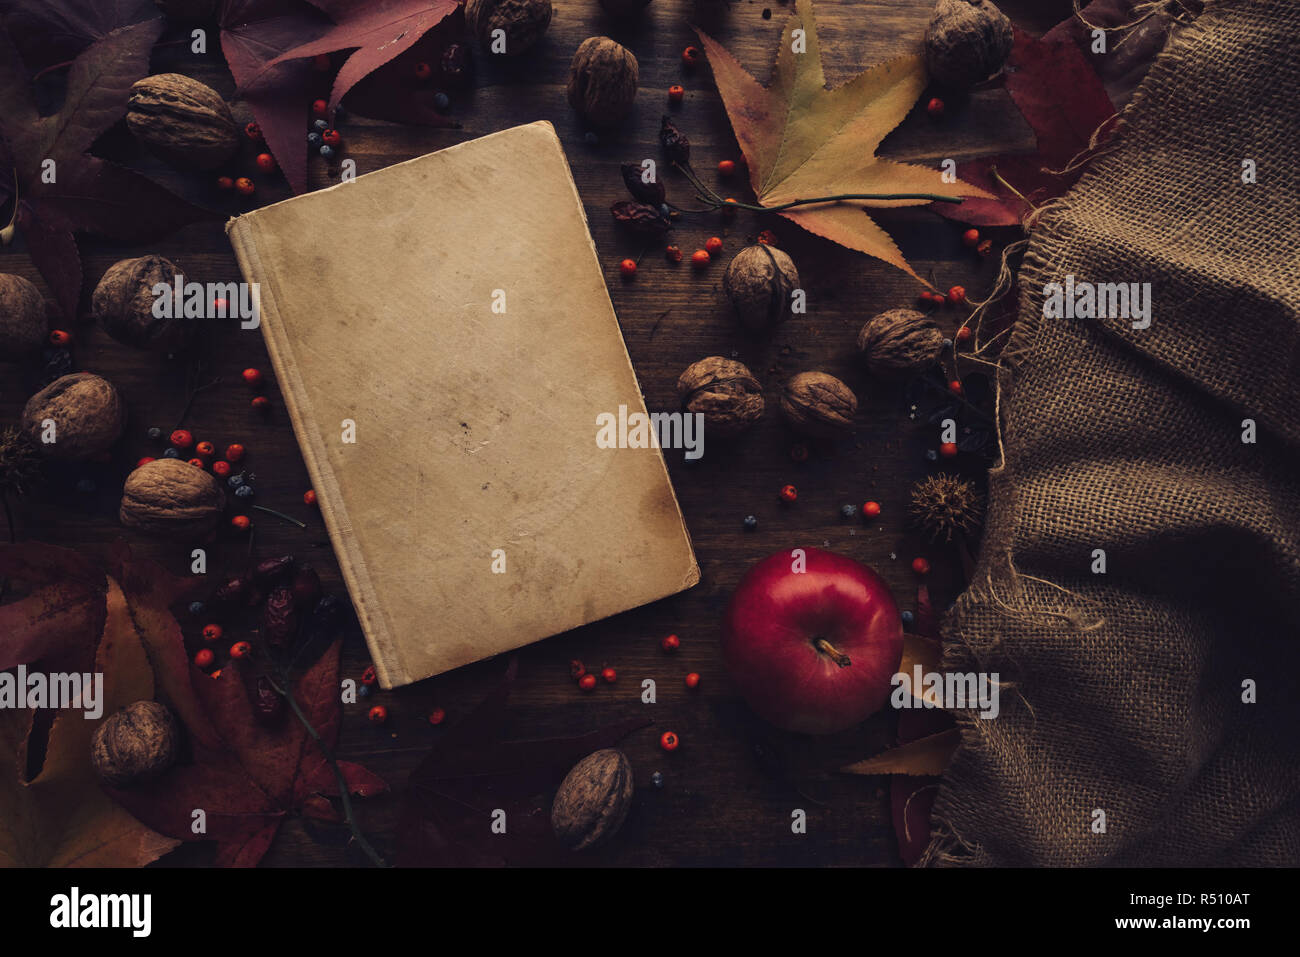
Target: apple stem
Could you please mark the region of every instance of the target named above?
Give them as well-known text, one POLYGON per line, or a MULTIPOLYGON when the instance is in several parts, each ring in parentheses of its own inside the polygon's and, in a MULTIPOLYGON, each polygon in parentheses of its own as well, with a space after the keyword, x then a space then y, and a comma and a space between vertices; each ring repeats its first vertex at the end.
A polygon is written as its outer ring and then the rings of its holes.
POLYGON ((848 655, 841 652, 837 649, 825 638, 817 638, 814 643, 816 648, 821 652, 833 659, 840 668, 851 666, 851 660, 848 655))

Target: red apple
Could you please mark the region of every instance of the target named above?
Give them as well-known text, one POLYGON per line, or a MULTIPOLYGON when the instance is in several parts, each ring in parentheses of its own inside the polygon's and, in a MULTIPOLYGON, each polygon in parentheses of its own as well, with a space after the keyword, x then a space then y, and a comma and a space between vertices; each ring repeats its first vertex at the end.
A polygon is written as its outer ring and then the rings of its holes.
POLYGON ((781 729, 815 734, 832 733, 852 727, 880 709, 888 698, 902 653, 902 625, 898 609, 884 580, 870 568, 848 557, 811 547, 777 552, 752 567, 736 588, 724 620, 723 657, 736 687, 756 713, 781 729))

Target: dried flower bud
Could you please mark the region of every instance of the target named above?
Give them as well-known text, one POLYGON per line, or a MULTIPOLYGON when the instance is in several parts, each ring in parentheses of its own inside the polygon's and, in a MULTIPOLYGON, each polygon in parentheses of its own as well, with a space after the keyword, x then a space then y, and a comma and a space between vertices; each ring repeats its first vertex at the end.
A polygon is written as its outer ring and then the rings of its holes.
POLYGON ((569 104, 591 125, 600 128, 609 128, 620 123, 630 110, 635 98, 639 75, 637 58, 622 45, 607 37, 590 37, 579 46, 572 59, 567 90, 569 104))
POLYGON ((939 0, 925 32, 924 43, 927 68, 931 79, 940 86, 955 89, 967 89, 1001 70, 1012 47, 1013 38, 1011 21, 989 0, 939 0))
POLYGON ((791 425, 797 430, 812 436, 830 438, 839 436, 851 430, 857 406, 856 396, 841 380, 822 372, 805 372, 792 377, 784 386, 780 402, 781 408, 791 425))
POLYGON ((669 229, 671 224, 658 208, 641 203, 635 203, 627 201, 620 201, 611 205, 611 213, 615 221, 626 226, 634 232, 650 235, 661 235, 669 229))
POLYGON ((646 182, 643 177, 644 171, 640 164, 632 163, 622 163, 621 172, 625 185, 633 197, 639 202, 648 204, 657 208, 666 201, 666 192, 662 181, 656 176, 651 182, 646 182))
POLYGON ((442 52, 439 63, 439 68, 442 84, 449 89, 465 89, 471 84, 474 72, 474 65, 470 47, 464 44, 455 42, 448 45, 442 52))
POLYGON ((761 417, 765 406, 761 385, 746 366, 735 360, 714 356, 695 362, 683 372, 677 383, 677 390, 687 411, 705 415, 706 428, 723 436, 735 435, 745 430, 761 417))
POLYGON ((689 163, 690 151, 690 141, 672 122, 666 114, 662 118, 659 139, 666 156, 671 162, 683 165, 689 163))
POLYGON ((937 323, 918 311, 901 308, 886 311, 868 320, 859 333, 857 344, 873 374, 889 377, 898 377, 921 371, 938 361, 944 347, 944 336, 937 323))
POLYGON ((731 301, 738 319, 753 332, 771 329, 790 315, 793 291, 799 286, 799 277, 793 262, 785 252, 764 244, 756 244, 740 250, 729 264, 723 278, 723 288, 731 301))

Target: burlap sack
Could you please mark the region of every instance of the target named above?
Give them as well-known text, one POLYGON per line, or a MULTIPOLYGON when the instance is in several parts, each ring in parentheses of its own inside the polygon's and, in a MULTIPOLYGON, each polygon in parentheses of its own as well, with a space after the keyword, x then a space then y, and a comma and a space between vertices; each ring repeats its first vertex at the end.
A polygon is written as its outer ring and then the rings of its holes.
POLYGON ((1176 33, 1141 87, 1113 150, 1037 225, 1022 268, 1020 312, 1002 385, 1004 464, 992 475, 985 541, 974 578, 945 625, 947 665, 1002 674, 1002 714, 993 721, 960 714, 963 741, 935 801, 934 836, 923 863, 994 865, 1300 865, 1300 251, 1300 54, 1300 4, 1292 0, 1224 0, 1176 33), (1070 274, 1078 281, 1152 283, 1151 327, 1135 331, 1130 319, 1046 319, 1043 287, 1070 274), (1254 160, 1258 182, 1242 183, 1243 160, 1254 160), (1095 549, 1105 550, 1106 572, 1092 573, 1095 549), (1257 425, 1257 441, 1242 442, 1245 418, 1257 425), (1242 701, 1249 681, 1257 688, 1257 703, 1242 701))

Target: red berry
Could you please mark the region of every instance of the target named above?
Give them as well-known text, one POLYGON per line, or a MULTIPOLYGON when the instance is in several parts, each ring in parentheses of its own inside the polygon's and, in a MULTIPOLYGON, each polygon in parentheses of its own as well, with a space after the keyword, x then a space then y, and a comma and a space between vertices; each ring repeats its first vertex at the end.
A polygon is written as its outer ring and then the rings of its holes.
POLYGON ((367 712, 367 718, 370 723, 377 725, 381 725, 387 722, 388 718, 388 712, 386 707, 382 705, 375 705, 367 712))
POLYGON ((235 181, 236 190, 242 195, 249 196, 254 194, 256 190, 256 186, 252 180, 246 177, 241 177, 235 181))
POLYGON ((929 291, 923 291, 918 295, 919 302, 922 307, 933 305, 934 301, 929 291))
POLYGON ((268 153, 262 153, 257 156, 255 161, 258 168, 265 172, 274 172, 277 168, 277 163, 274 157, 268 153))
POLYGON ((953 380, 948 385, 949 391, 955 395, 960 396, 963 394, 963 388, 962 383, 958 380, 953 380))
POLYGON ((706 268, 710 261, 710 254, 704 249, 698 249, 692 253, 691 260, 693 267, 700 269, 706 268))
POLYGON ((954 336, 954 341, 958 343, 964 343, 970 340, 972 336, 972 330, 967 326, 961 326, 956 332, 954 336))
POLYGON ((796 502, 798 495, 795 485, 784 485, 779 492, 779 497, 781 501, 788 502, 796 502))
POLYGON ((264 396, 257 396, 251 400, 251 407, 260 412, 267 412, 270 408, 270 400, 264 396))
POLYGON ((678 736, 673 731, 665 731, 660 738, 660 746, 664 751, 669 752, 677 750, 680 742, 678 736))
POLYGON ((972 248, 976 247, 980 241, 980 234, 977 229, 971 228, 964 232, 962 238, 963 244, 972 248))
POLYGON ((911 568, 914 573, 918 575, 923 576, 929 573, 931 569, 930 563, 924 557, 917 557, 911 563, 911 568))
POLYGON ((234 659, 242 659, 251 655, 252 649, 251 644, 246 641, 239 641, 232 645, 229 651, 230 657, 234 659))
POLYGON ((218 624, 208 624, 203 628, 202 635, 205 641, 213 642, 219 640, 223 635, 223 628, 218 624))
POLYGON ((945 110, 945 105, 942 99, 936 97, 929 100, 926 107, 928 113, 933 117, 938 117, 943 115, 945 110))
POLYGON ((317 99, 312 104, 311 109, 312 115, 318 118, 326 118, 328 114, 328 102, 323 99, 317 99))
POLYGON ((695 689, 699 684, 701 679, 699 674, 693 672, 686 675, 684 680, 685 684, 688 689, 695 689))
POLYGON ((336 148, 341 142, 341 135, 336 129, 327 129, 321 133, 323 143, 336 148))
POLYGON ((214 298, 212 306, 212 317, 227 317, 230 315, 229 306, 229 300, 222 298, 214 298))
POLYGON ((246 368, 241 374, 244 381, 249 385, 253 387, 259 386, 263 380, 263 375, 261 371, 255 368, 246 368))
POLYGON ((790 448, 790 459, 798 464, 807 461, 810 457, 810 451, 807 445, 801 443, 797 443, 790 448))
POLYGON ((206 469, 206 464, 204 460, 195 456, 194 458, 187 460, 188 464, 200 469, 206 469))
POLYGON ((245 128, 245 134, 248 139, 254 141, 260 141, 262 138, 262 132, 260 126, 255 122, 249 122, 245 128))
POLYGON ((232 526, 238 530, 245 531, 251 528, 252 524, 251 519, 246 515, 235 515, 231 520, 232 526))
POLYGON ((205 670, 211 667, 215 661, 215 655, 211 649, 204 648, 195 653, 194 660, 194 664, 201 669, 205 670))
POLYGON ((723 200, 722 214, 727 218, 734 217, 737 200, 731 197, 728 197, 723 200))
POLYGON ((666 247, 665 254, 668 261, 672 263, 680 263, 682 259, 682 251, 677 245, 670 245, 666 247))
POLYGON ((947 296, 947 302, 955 305, 964 303, 966 300, 966 292, 963 286, 959 285, 954 285, 949 290, 947 296))
POLYGON ((192 434, 188 431, 183 429, 179 429, 170 434, 170 444, 179 449, 189 449, 193 444, 193 439, 192 434))
POLYGON ((233 473, 232 467, 230 463, 224 460, 217 460, 212 465, 211 469, 214 475, 221 477, 226 477, 233 473))
POLYGON ((195 445, 195 452, 200 456, 207 458, 215 454, 215 446, 209 441, 201 441, 195 445))
POLYGON ((428 719, 429 723, 436 726, 442 724, 446 717, 446 713, 444 709, 440 707, 435 707, 429 714, 428 719))
POLYGON ((948 442, 940 444, 938 451, 940 456, 947 458, 954 458, 958 453, 958 448, 956 443, 948 442))
POLYGON ((878 517, 881 513, 881 506, 876 501, 867 501, 862 508, 863 517, 872 518, 878 517))
POLYGON ((631 278, 637 273, 637 263, 631 259, 623 259, 620 264, 620 271, 624 278, 631 278))
POLYGON ((980 256, 986 256, 992 251, 992 244, 991 240, 986 239, 978 243, 977 252, 980 256))
POLYGON ((55 347, 64 347, 71 343, 72 339, 71 335, 67 332, 57 328, 49 333, 48 342, 55 347))
POLYGON ((614 668, 606 666, 601 672, 601 679, 607 683, 612 684, 617 681, 617 674, 614 668))
POLYGON ((711 255, 716 254, 722 250, 723 246, 723 242, 720 237, 714 236, 706 240, 705 248, 711 255))
POLYGON ((595 675, 590 673, 582 675, 578 683, 582 691, 589 692, 596 688, 597 680, 595 675))
POLYGON ((136 468, 142 467, 143 465, 147 464, 156 460, 155 457, 146 456, 139 459, 136 464, 136 468))
POLYGON ((244 458, 246 450, 242 444, 235 443, 228 446, 224 454, 225 459, 231 462, 239 462, 244 458))
POLYGON ((719 175, 724 178, 732 176, 735 172, 736 168, 736 163, 732 160, 726 159, 719 162, 717 168, 719 175))
POLYGON ((672 85, 668 91, 668 98, 670 103, 678 104, 683 102, 685 91, 683 87, 679 85, 672 85))
POLYGON ((369 665, 363 672, 361 678, 361 682, 364 686, 373 687, 377 682, 377 671, 373 665, 369 665))
POLYGON ((330 70, 332 65, 331 59, 329 54, 322 53, 313 57, 313 66, 316 71, 321 72, 326 72, 330 70))
POLYGON ((303 496, 303 501, 306 506, 315 506, 317 503, 317 495, 314 490, 307 490, 303 496))
POLYGON ((225 191, 229 191, 233 190, 235 184, 234 179, 228 176, 219 176, 216 181, 216 185, 219 190, 225 191))
POLYGON ((681 57, 683 65, 687 67, 692 67, 698 62, 699 56, 699 50, 693 46, 687 46, 683 51, 681 57))
POLYGON ((661 646, 665 653, 675 653, 680 647, 680 638, 675 634, 671 634, 662 639, 661 646))
POLYGON ((581 660, 577 659, 572 659, 569 665, 570 675, 575 680, 581 679, 587 674, 585 666, 581 660))
POLYGON ((414 71, 414 75, 417 80, 426 81, 432 77, 433 73, 433 68, 428 62, 420 62, 415 65, 414 71))
POLYGON ((775 235, 771 230, 765 229, 759 233, 757 240, 760 244, 772 246, 777 246, 777 240, 775 235))

